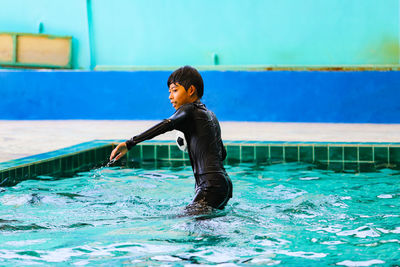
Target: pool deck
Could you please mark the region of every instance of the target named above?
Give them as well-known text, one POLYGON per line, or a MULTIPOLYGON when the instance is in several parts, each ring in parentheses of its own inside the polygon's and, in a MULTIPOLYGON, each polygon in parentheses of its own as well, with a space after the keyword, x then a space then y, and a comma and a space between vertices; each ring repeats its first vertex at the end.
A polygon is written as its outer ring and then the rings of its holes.
MULTIPOLYGON (((62 120, 18 121, 0 120, 0 162, 11 160, 58 149, 97 139, 113 140, 118 139, 124 140, 140 133, 159 121, 134 121, 112 120, 62 120)), ((222 138, 226 140, 271 141, 348 142, 400 142, 400 124, 352 124, 330 123, 280 123, 258 122, 221 122, 222 138)), ((171 132, 159 136, 154 140, 175 140, 175 133, 171 132)))

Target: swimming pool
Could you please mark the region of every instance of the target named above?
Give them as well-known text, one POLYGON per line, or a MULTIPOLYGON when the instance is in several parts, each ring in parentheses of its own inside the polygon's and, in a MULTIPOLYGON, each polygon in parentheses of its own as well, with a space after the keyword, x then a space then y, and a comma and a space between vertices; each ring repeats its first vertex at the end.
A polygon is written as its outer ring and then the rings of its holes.
POLYGON ((7 265, 62 264, 85 265, 168 265, 181 266, 195 264, 222 264, 229 266, 273 265, 277 264, 302 266, 335 264, 345 266, 391 265, 400 263, 400 201, 399 171, 386 169, 368 173, 339 173, 329 170, 314 169, 315 165, 297 162, 277 164, 241 163, 226 165, 234 185, 234 195, 225 210, 214 212, 208 216, 181 216, 184 207, 193 197, 194 182, 190 166, 160 162, 148 162, 141 165, 95 169, 77 173, 68 178, 43 176, 21 182, 11 187, 2 188, 0 194, 0 229, 2 237, 0 248, 0 263, 7 265))
POLYGON ((400 263, 399 185, 400 145, 393 143, 226 142, 227 154, 226 166, 234 184, 234 195, 226 209, 206 216, 182 216, 184 206, 190 202, 193 195, 194 181, 187 155, 178 149, 174 143, 166 141, 144 142, 131 150, 121 166, 102 168, 117 141, 99 140, 0 164, 0 230, 2 237, 0 248, 0 263, 7 265, 61 264, 88 265, 163 265, 220 264, 228 266, 267 265, 319 265, 334 264, 348 266, 392 265, 400 263))

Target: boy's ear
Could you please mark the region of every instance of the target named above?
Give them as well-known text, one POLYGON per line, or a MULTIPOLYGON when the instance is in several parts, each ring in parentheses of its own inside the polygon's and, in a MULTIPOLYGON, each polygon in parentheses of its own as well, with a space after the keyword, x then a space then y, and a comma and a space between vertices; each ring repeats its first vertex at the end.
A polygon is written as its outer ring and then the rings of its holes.
POLYGON ((189 97, 190 96, 194 96, 196 93, 197 95, 197 93, 196 89, 194 85, 191 85, 188 90, 189 97))

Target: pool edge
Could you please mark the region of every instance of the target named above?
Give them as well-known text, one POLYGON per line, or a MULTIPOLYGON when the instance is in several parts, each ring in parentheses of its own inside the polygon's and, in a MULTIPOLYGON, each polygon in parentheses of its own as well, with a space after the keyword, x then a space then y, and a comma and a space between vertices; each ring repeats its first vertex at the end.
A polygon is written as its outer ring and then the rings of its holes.
MULTIPOLYGON (((315 164, 319 168, 340 171, 369 172, 381 168, 389 168, 398 169, 400 165, 400 143, 381 142, 377 143, 369 142, 321 142, 267 141, 228 141, 224 141, 227 152, 226 164, 231 164, 243 162, 254 162, 268 164, 295 162, 302 162, 315 164)), ((84 171, 94 167, 104 165, 107 161, 108 157, 112 150, 121 140, 93 140, 57 150, 0 163, 0 186, 11 186, 25 180, 45 175, 58 175, 80 171, 84 171)), ((151 160, 178 161, 189 161, 188 154, 183 152, 175 145, 175 141, 163 140, 150 140, 142 143, 132 149, 127 156, 127 161, 147 161, 151 160)))

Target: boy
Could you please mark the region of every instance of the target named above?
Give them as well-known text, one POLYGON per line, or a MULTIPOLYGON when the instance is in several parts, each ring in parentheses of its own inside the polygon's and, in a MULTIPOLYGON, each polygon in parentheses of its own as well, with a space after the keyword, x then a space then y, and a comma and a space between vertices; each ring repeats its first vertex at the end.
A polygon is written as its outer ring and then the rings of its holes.
POLYGON ((203 94, 203 81, 201 75, 196 69, 189 66, 184 66, 173 72, 168 79, 167 84, 169 88, 169 98, 176 111, 169 119, 166 119, 139 135, 133 137, 125 142, 119 144, 112 152, 110 156, 110 160, 118 160, 127 153, 127 151, 140 142, 153 138, 158 135, 175 129, 183 132, 186 140, 190 159, 196 182, 194 198, 189 208, 200 209, 211 207, 218 209, 223 209, 232 195, 232 183, 223 166, 223 161, 226 157, 226 152, 221 137, 221 132, 219 123, 214 113, 207 109, 200 101, 203 94))

